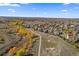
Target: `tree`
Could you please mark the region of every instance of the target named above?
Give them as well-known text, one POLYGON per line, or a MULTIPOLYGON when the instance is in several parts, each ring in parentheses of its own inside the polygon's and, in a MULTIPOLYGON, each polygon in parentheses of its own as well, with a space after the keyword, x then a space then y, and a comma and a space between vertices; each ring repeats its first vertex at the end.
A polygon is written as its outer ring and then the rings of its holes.
POLYGON ((15 48, 17 47, 14 47, 9 50, 9 55, 14 55, 15 54, 17 49, 15 48))
POLYGON ((26 49, 22 48, 16 52, 16 56, 23 56, 25 54, 25 50, 26 49))

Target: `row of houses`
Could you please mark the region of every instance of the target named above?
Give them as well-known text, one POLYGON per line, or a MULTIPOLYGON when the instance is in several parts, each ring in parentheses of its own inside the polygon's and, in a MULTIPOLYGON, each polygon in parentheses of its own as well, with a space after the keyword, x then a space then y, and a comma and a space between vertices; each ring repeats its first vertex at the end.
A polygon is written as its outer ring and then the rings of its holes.
POLYGON ((34 29, 35 30, 41 31, 42 32, 51 34, 59 36, 63 36, 65 38, 70 41, 75 41, 79 40, 79 25, 71 24, 63 24, 65 23, 61 24, 51 24, 45 23, 47 24, 24 24, 25 27, 34 29))

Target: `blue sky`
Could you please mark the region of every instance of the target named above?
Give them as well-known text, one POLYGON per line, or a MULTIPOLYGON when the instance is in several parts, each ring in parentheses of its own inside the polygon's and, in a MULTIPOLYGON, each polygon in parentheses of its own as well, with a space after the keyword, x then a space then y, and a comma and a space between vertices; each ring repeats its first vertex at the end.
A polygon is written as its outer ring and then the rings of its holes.
POLYGON ((13 16, 26 17, 51 17, 51 18, 55 17, 60 18, 58 17, 63 18, 79 18, 79 4, 75 3, 77 4, 70 3, 72 4, 68 3, 0 3, 0 16, 13 16))

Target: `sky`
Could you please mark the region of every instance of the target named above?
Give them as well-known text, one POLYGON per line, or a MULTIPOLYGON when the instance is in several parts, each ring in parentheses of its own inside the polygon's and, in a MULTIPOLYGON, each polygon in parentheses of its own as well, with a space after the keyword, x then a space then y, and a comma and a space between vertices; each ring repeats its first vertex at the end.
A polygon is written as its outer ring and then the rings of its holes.
POLYGON ((77 3, 0 3, 0 16, 8 16, 21 17, 45 17, 48 18, 46 17, 53 18, 79 18, 79 4, 77 3))

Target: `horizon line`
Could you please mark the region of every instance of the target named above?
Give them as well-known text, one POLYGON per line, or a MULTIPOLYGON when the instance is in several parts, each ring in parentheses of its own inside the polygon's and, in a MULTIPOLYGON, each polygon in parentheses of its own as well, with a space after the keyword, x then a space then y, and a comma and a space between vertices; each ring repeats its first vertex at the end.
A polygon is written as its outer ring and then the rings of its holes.
POLYGON ((73 19, 77 18, 78 20, 79 17, 33 17, 29 16, 31 17, 23 16, 0 16, 1 17, 17 17, 28 18, 64 18, 69 19, 73 19))

